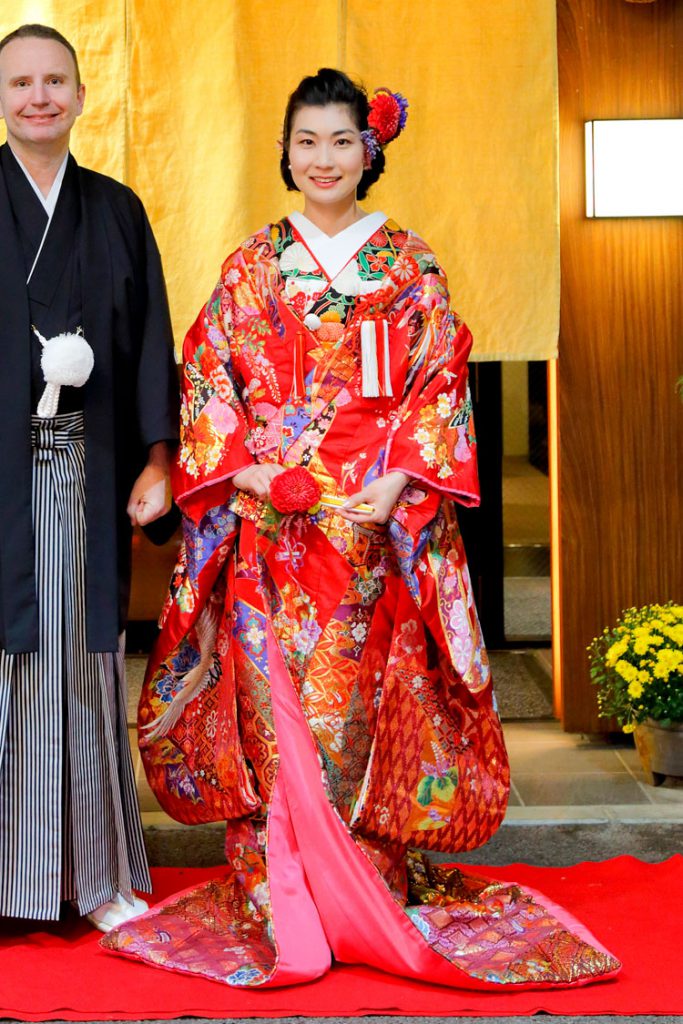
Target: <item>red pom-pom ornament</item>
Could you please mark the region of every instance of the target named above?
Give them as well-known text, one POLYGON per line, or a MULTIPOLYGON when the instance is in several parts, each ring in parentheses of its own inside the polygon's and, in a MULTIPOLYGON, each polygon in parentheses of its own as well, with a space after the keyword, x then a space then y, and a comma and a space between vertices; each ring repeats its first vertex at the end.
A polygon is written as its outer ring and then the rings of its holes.
POLYGON ((272 479, 270 486, 270 501, 274 508, 281 513, 286 515, 307 511, 319 503, 321 495, 320 487, 310 472, 303 467, 297 466, 286 470, 272 479))

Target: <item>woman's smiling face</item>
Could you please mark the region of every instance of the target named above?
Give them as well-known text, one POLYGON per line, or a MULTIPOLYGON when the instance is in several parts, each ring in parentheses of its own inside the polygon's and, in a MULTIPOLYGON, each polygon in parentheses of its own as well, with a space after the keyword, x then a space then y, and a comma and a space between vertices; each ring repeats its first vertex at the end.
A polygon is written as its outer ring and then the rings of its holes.
POLYGON ((348 202, 355 202, 356 190, 364 170, 364 148, 359 129, 352 119, 350 108, 344 104, 331 104, 324 106, 304 106, 297 111, 293 118, 288 151, 289 162, 294 183, 303 194, 307 205, 344 205, 348 202))

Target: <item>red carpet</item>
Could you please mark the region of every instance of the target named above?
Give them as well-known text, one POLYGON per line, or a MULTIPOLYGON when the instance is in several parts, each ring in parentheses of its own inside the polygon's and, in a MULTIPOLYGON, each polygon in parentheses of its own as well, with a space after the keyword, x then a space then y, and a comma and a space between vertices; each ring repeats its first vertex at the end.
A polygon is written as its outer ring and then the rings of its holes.
MULTIPOLYGON (((585 863, 567 868, 537 868, 524 865, 481 869, 486 875, 534 887, 575 914, 624 964, 618 979, 571 990, 524 992, 477 993, 422 985, 365 968, 337 966, 321 980, 303 986, 265 991, 241 991, 141 965, 103 951, 98 945, 98 934, 75 918, 66 923, 43 926, 8 921, 0 922, 0 1016, 30 1021, 55 1019, 78 1020, 174 1018, 189 1015, 213 1018, 308 1016, 312 1017, 387 1014, 411 1016, 523 1016, 539 1011, 568 1015, 593 1014, 683 1014, 683 942, 681 937, 683 882, 683 856, 676 856, 661 864, 647 864, 625 856, 602 863, 585 863)), ((157 899, 212 876, 213 869, 156 869, 153 874, 157 899)))

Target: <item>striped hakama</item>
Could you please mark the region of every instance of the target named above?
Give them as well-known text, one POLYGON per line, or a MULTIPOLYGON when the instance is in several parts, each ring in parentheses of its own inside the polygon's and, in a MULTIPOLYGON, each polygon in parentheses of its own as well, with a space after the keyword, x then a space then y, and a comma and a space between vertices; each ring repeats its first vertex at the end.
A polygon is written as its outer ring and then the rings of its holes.
POLYGON ((32 420, 33 472, 33 515, 39 620, 39 652, 9 655, 0 650, 0 916, 58 919, 62 900, 74 899, 83 915, 120 893, 130 898, 132 888, 151 891, 128 739, 123 643, 117 654, 87 652, 85 618, 85 533, 84 436, 82 412, 32 420))

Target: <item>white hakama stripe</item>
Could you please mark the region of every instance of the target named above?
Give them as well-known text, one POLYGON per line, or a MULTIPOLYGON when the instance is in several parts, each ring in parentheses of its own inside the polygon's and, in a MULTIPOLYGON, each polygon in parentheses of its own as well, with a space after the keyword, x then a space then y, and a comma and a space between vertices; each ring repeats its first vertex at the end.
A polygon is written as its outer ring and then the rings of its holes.
POLYGON ((132 888, 150 890, 132 763, 128 744, 123 644, 117 654, 87 652, 85 629, 85 510, 83 414, 71 413, 44 420, 33 417, 33 513, 39 620, 39 652, 12 656, 0 651, 0 915, 57 920, 63 899, 75 899, 83 915, 120 893, 130 898, 132 888))

